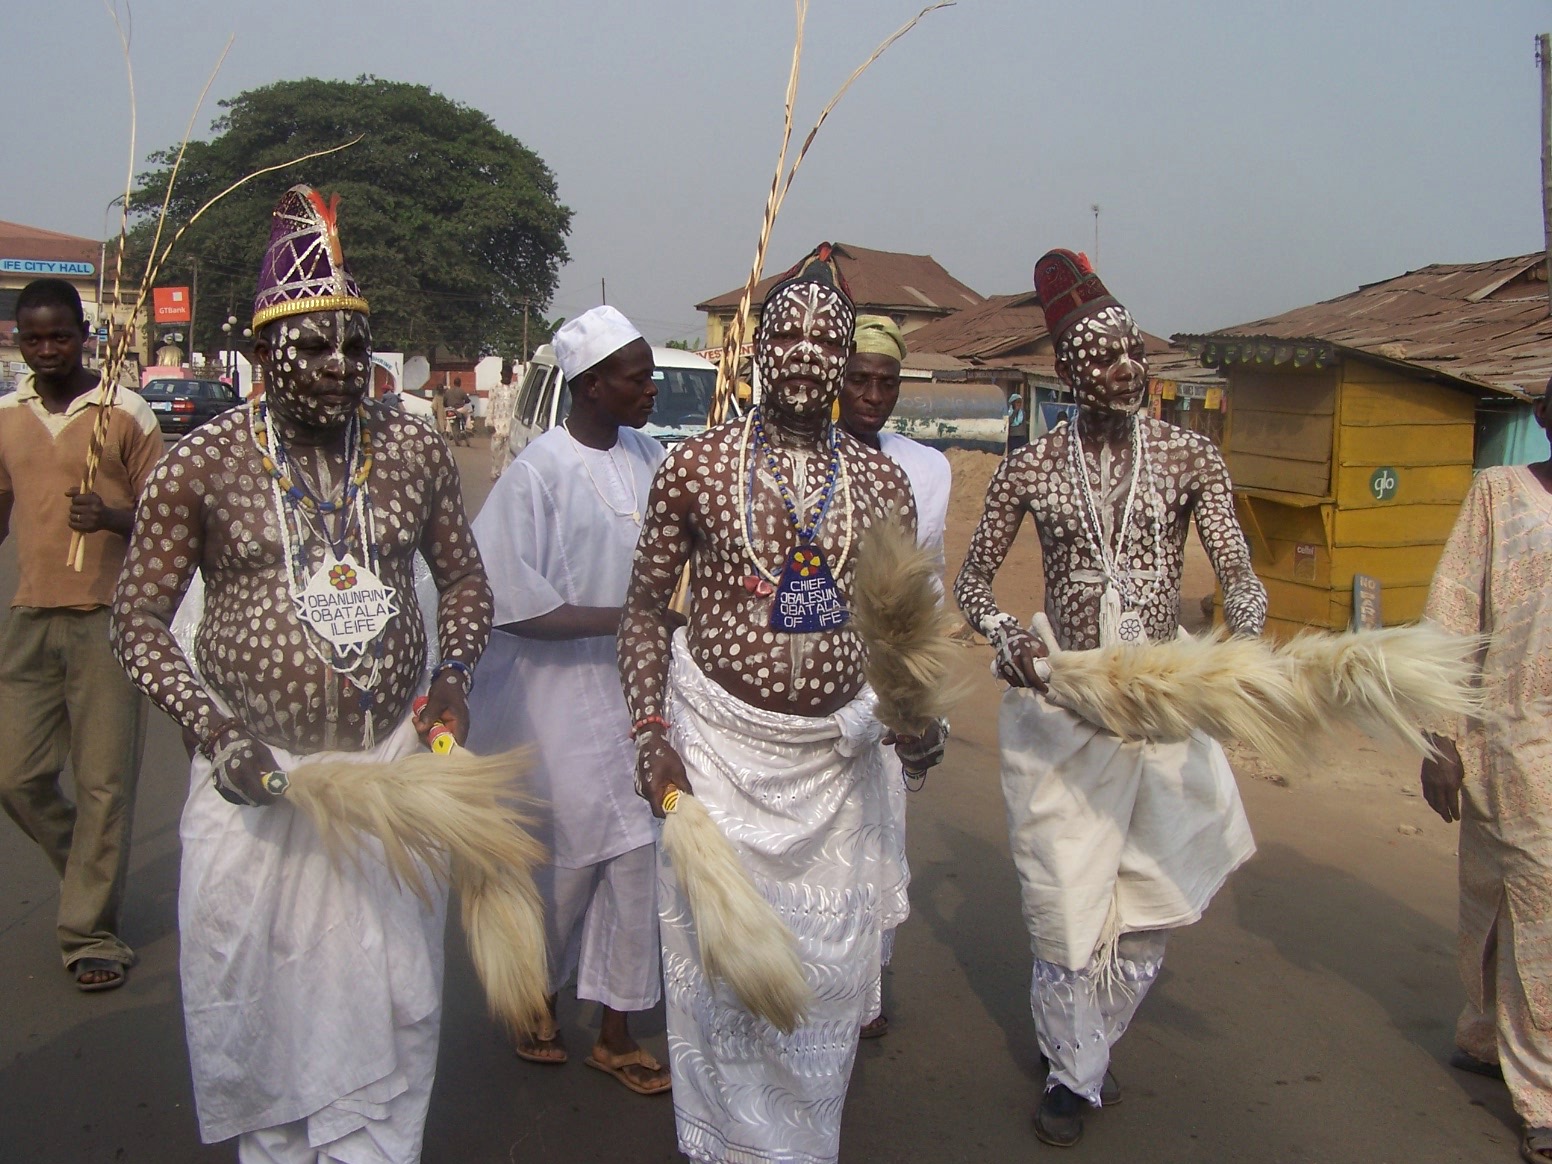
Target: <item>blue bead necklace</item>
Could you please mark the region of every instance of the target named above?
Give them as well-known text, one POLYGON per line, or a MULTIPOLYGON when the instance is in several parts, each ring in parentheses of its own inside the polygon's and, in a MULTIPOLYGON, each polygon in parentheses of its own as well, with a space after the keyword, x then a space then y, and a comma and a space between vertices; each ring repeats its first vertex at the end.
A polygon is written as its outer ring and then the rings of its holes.
POLYGON ((830 463, 818 495, 806 515, 800 515, 798 499, 780 471, 775 452, 764 431, 760 409, 752 410, 748 430, 763 456, 798 540, 786 555, 780 578, 768 575, 754 552, 754 535, 751 527, 757 482, 754 462, 749 465, 748 494, 743 516, 746 551, 764 580, 751 577, 744 579, 745 587, 757 596, 774 595, 769 622, 771 629, 786 633, 808 633, 837 629, 850 619, 822 550, 813 543, 829 509, 837 483, 844 471, 838 426, 831 424, 829 431, 830 463))

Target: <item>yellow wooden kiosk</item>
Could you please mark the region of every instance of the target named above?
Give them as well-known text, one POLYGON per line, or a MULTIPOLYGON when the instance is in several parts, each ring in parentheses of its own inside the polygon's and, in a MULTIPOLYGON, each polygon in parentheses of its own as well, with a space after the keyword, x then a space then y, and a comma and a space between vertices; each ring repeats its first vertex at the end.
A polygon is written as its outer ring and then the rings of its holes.
POLYGON ((1203 358, 1224 367, 1230 382, 1225 455, 1234 484, 1240 520, 1251 543, 1254 567, 1268 589, 1271 633, 1288 634, 1308 626, 1337 629, 1349 626, 1355 573, 1375 578, 1381 587, 1384 622, 1409 622, 1419 617, 1435 565, 1472 478, 1476 395, 1313 345, 1300 345, 1307 362, 1276 364, 1277 344, 1231 342, 1205 349, 1203 358))
POLYGON ((1552 347, 1540 255, 1517 260, 1424 269, 1336 300, 1222 332, 1178 336, 1205 365, 1221 369, 1228 379, 1226 432, 1223 447, 1255 568, 1270 594, 1269 633, 1283 637, 1308 627, 1346 629, 1352 618, 1355 575, 1378 582, 1383 623, 1405 623, 1420 617, 1434 569, 1479 462, 1477 432, 1485 409, 1526 400, 1525 388, 1544 386, 1552 347), (1429 332, 1403 315, 1415 301, 1427 315, 1429 332), (1462 305, 1452 318, 1450 302, 1462 305))

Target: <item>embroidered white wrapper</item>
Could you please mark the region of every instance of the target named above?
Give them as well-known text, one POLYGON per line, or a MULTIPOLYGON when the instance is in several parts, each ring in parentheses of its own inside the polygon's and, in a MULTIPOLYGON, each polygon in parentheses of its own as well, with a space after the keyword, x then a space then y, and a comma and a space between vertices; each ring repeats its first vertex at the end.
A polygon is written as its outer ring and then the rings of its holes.
POLYGON ((763 711, 733 697, 702 673, 690 657, 683 629, 676 635, 670 675, 669 720, 696 794, 734 845, 757 886, 795 936, 814 1000, 807 1022, 787 1037, 743 1009, 725 988, 707 980, 700 963, 693 920, 672 869, 660 858, 659 887, 669 1041, 680 1149, 696 1161, 820 1163, 837 1159, 841 1114, 861 1025, 879 1013, 881 932, 902 922, 907 910, 903 854, 889 801, 879 728, 869 689, 829 718, 804 717, 763 711))

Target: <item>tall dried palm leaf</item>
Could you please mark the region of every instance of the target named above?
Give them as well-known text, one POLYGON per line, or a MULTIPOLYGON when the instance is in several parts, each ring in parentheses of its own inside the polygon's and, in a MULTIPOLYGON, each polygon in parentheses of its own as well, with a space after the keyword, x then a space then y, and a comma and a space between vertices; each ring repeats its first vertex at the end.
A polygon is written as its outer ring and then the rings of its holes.
MULTIPOLYGON (((82 493, 92 492, 108 433, 120 375, 135 331, 163 265, 184 235, 209 209, 230 194, 260 176, 345 149, 361 140, 359 136, 339 145, 312 152, 250 172, 203 203, 160 249, 175 184, 200 110, 235 38, 229 38, 201 91, 177 151, 157 217, 152 243, 126 319, 116 331, 110 327, 109 349, 100 371, 104 401, 98 410, 89 444, 80 489, 82 493)), ((110 0, 103 2, 115 24, 126 69, 130 100, 130 130, 129 161, 115 250, 113 283, 110 298, 109 318, 113 321, 125 298, 122 285, 136 152, 137 116, 127 3, 123 20, 110 0)), ((65 564, 79 573, 84 567, 85 535, 73 530, 65 564)))
POLYGON ((805 138, 791 167, 787 169, 787 157, 794 125, 794 112, 803 48, 808 0, 795 0, 796 26, 793 51, 785 95, 781 144, 763 215, 754 258, 729 331, 725 335, 716 389, 708 415, 708 424, 717 424, 726 418, 737 382, 741 349, 745 343, 754 291, 762 276, 771 235, 782 204, 803 161, 827 118, 850 87, 885 51, 932 11, 953 6, 954 0, 931 4, 883 40, 864 62, 852 72, 823 108, 805 138))

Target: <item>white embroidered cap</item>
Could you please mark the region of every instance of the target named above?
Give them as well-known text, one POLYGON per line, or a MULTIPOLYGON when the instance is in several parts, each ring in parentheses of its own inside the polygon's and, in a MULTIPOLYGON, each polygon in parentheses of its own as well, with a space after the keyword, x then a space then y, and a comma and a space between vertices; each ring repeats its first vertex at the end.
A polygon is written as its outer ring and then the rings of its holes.
POLYGON ((571 381, 630 343, 644 337, 624 315, 615 308, 605 305, 592 309, 566 322, 555 334, 552 341, 560 367, 566 379, 571 381))

